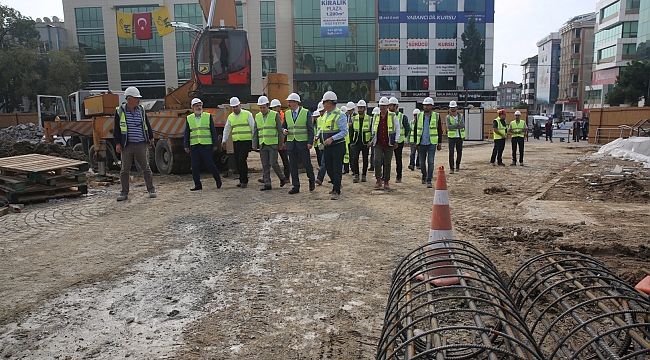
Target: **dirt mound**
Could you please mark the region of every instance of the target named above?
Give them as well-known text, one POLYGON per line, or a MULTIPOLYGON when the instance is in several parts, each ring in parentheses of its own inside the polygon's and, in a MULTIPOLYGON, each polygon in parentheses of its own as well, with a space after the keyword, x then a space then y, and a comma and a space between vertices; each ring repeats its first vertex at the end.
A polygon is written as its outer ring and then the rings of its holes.
POLYGON ((570 251, 575 251, 596 257, 611 256, 623 255, 627 257, 631 257, 641 259, 646 259, 650 258, 650 247, 642 245, 638 247, 631 247, 615 242, 605 245, 582 245, 564 244, 559 247, 563 250, 570 251))
POLYGON ((31 154, 39 154, 66 158, 84 161, 88 161, 87 156, 80 152, 77 152, 68 147, 63 146, 59 144, 43 142, 34 143, 27 141, 14 141, 6 139, 0 142, 0 158, 7 157, 31 154))
POLYGON ((499 193, 503 193, 507 192, 507 189, 505 187, 499 186, 491 186, 493 187, 485 188, 483 191, 484 193, 489 195, 499 193))

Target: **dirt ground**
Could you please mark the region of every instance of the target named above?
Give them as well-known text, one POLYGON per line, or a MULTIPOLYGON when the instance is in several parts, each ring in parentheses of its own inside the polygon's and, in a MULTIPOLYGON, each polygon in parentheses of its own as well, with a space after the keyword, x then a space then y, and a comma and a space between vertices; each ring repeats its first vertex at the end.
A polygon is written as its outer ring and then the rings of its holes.
MULTIPOLYGON (((142 178, 135 177, 128 202, 116 203, 120 185, 94 187, 86 197, 27 206, 22 213, 0 217, 0 357, 12 359, 110 359, 127 357, 137 359, 374 359, 379 340, 393 269, 406 254, 427 241, 434 190, 421 185, 419 172, 406 169, 409 150, 405 151, 404 181, 389 192, 373 190, 372 173, 367 183, 353 184, 351 175, 344 175, 341 200, 329 201, 329 186, 319 186, 309 193, 305 176, 300 194, 290 196, 274 176, 274 190, 261 192, 257 188, 260 164, 256 153, 251 153, 249 165, 259 171, 252 174, 249 189, 235 188, 236 178, 227 178, 219 191, 205 173, 203 191, 190 192, 191 176, 154 176, 159 198, 147 199, 142 178)), ((525 260, 545 249, 577 250, 597 257, 632 285, 642 278, 650 254, 648 197, 650 171, 639 164, 592 155, 598 148, 585 142, 567 144, 533 139, 526 143, 525 167, 493 167, 489 165, 491 143, 466 144, 460 173, 446 175, 455 237, 473 243, 490 258, 506 279, 525 260)), ((436 166, 448 166, 447 145, 436 155, 436 166)), ((507 144, 504 162, 510 163, 510 148, 507 144)))

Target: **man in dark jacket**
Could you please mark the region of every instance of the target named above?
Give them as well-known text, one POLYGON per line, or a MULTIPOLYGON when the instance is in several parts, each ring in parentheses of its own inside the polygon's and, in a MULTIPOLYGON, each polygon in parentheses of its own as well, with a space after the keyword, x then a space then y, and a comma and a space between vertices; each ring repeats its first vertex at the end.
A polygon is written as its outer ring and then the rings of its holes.
POLYGON ((129 187, 129 173, 135 159, 143 170, 146 187, 150 198, 156 198, 156 192, 153 183, 153 176, 150 168, 147 150, 148 146, 155 147, 152 130, 143 107, 139 105, 141 96, 139 90, 135 87, 130 87, 125 90, 126 104, 117 108, 115 116, 113 133, 116 152, 121 154, 121 165, 120 178, 122 190, 116 201, 123 201, 128 199, 129 187))
POLYGON ((550 119, 546 122, 545 127, 545 131, 546 141, 547 141, 550 139, 551 144, 553 142, 552 137, 553 121, 554 120, 550 119))
POLYGON ((202 184, 200 178, 200 166, 202 161, 213 176, 216 183, 217 188, 221 188, 222 182, 219 172, 213 160, 213 152, 217 151, 218 141, 217 134, 212 115, 203 111, 203 104, 200 99, 194 98, 191 102, 193 113, 187 116, 184 133, 184 150, 191 155, 191 163, 193 180, 195 185, 190 191, 202 190, 202 184))

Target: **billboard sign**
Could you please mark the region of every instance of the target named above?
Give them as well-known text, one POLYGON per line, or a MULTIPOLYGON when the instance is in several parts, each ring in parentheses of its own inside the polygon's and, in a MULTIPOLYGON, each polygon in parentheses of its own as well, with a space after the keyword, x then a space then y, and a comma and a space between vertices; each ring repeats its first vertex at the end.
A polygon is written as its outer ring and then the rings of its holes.
POLYGON ((349 32, 348 21, 348 0, 320 0, 321 6, 321 37, 348 37, 349 32))

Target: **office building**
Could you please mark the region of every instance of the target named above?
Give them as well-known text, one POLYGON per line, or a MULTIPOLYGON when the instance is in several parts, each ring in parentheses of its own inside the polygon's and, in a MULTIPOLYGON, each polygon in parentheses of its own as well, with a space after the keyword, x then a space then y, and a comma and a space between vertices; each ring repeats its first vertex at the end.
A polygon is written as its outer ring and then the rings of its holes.
POLYGON ((511 109, 520 103, 520 96, 522 89, 522 84, 516 83, 512 81, 508 81, 496 87, 497 93, 498 104, 498 108, 503 109, 511 109))
POLYGON ((557 109, 555 105, 558 97, 559 89, 560 46, 560 38, 558 32, 553 32, 537 42, 538 52, 538 58, 536 86, 536 102, 537 104, 536 113, 549 116, 561 112, 561 108, 557 109))
POLYGON ((536 54, 535 56, 526 59, 521 62, 522 70, 522 84, 520 100, 529 106, 529 113, 533 114, 536 107, 536 85, 535 87, 537 67, 538 57, 536 54))

